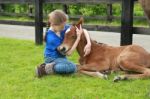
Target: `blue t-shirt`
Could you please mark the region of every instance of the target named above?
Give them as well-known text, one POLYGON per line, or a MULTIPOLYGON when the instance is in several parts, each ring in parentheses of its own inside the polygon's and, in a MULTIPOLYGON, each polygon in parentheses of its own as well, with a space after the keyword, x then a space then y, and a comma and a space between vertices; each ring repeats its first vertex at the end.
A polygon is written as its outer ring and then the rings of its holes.
POLYGON ((49 29, 46 34, 46 39, 45 37, 46 41, 46 46, 44 52, 44 57, 48 57, 57 58, 65 57, 65 56, 59 53, 57 49, 58 46, 61 45, 64 39, 64 36, 66 31, 70 26, 69 25, 65 25, 64 31, 63 29, 60 33, 60 37, 56 35, 57 34, 53 31, 49 29))

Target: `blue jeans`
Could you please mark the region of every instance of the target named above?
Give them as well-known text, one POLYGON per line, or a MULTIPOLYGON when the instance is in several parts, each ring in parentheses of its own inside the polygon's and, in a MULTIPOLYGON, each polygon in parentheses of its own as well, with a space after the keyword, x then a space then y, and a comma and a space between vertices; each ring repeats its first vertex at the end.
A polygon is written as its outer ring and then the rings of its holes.
POLYGON ((60 74, 68 74, 73 73, 77 71, 77 68, 75 64, 69 61, 65 58, 57 58, 45 57, 45 63, 48 63, 55 62, 54 68, 53 68, 55 73, 60 74))

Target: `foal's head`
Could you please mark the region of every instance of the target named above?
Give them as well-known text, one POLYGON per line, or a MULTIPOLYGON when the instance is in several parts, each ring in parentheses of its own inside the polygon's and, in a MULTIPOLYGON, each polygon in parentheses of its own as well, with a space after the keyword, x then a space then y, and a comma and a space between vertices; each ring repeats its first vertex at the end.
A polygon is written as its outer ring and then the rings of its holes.
POLYGON ((76 31, 76 27, 79 28, 80 28, 80 25, 82 25, 83 19, 84 18, 80 18, 80 19, 77 24, 73 25, 69 28, 67 29, 65 35, 63 43, 58 47, 58 50, 61 54, 65 55, 67 51, 69 51, 75 42, 77 37, 76 31))

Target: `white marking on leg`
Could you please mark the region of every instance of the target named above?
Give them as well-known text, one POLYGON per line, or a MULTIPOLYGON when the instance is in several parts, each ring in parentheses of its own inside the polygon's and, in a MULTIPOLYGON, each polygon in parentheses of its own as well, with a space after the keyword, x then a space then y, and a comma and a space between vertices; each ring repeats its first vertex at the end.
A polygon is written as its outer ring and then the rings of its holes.
POLYGON ((107 79, 107 75, 105 75, 99 72, 97 72, 95 73, 99 76, 98 77, 102 78, 107 79))

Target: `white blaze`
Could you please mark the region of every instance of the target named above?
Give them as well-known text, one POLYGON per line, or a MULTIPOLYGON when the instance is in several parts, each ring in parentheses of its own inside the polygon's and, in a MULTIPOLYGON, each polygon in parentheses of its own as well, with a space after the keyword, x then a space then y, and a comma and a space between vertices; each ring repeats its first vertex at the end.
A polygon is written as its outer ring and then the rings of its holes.
POLYGON ((70 30, 70 28, 68 28, 65 33, 68 33, 70 30))

